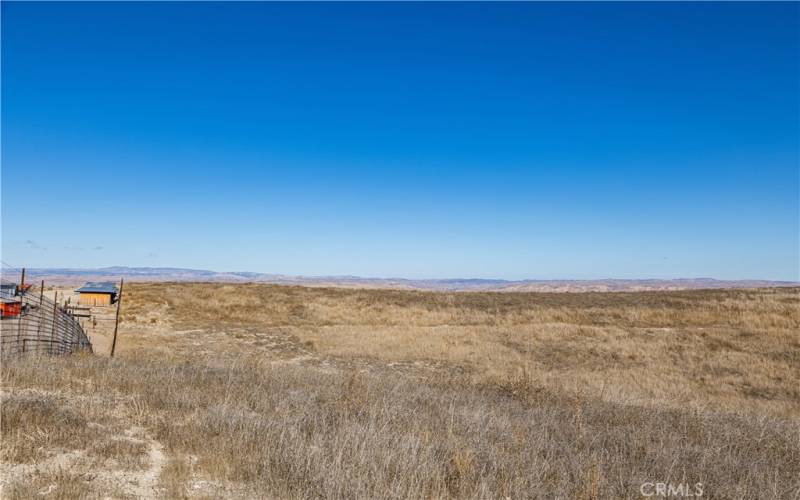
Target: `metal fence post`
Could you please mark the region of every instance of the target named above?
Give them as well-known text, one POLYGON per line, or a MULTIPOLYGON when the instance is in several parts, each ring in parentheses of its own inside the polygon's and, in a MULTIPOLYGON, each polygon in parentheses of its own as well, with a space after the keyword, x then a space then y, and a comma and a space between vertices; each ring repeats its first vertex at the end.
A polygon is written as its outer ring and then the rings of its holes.
POLYGON ((38 307, 38 317, 36 337, 37 339, 37 349, 41 342, 41 330, 42 324, 44 317, 43 302, 44 284, 44 280, 41 281, 40 295, 38 307))
POLYGON ((55 343, 55 336, 57 320, 57 299, 58 293, 56 290, 54 294, 53 311, 53 317, 51 335, 51 340, 48 351, 52 356, 53 352, 53 348, 55 343))
MULTIPOLYGON (((22 268, 20 280, 20 284, 18 292, 20 299, 20 308, 18 316, 17 331, 17 344, 19 347, 21 340, 21 334, 23 315, 24 298, 25 272, 25 268, 22 268)), ((24 345, 23 343, 22 349, 23 353, 25 352, 24 345)))

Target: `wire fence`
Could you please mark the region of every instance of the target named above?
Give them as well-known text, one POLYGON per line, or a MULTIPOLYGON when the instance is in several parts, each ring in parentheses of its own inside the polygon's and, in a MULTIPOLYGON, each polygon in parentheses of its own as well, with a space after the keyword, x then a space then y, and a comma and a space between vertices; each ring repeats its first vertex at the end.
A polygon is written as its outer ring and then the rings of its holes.
POLYGON ((17 284, 1 278, 3 315, 0 321, 0 354, 3 358, 31 353, 58 355, 82 351, 92 353, 92 346, 76 314, 80 314, 79 310, 68 304, 59 304, 56 300, 46 297, 41 286, 30 286, 22 289, 17 284))

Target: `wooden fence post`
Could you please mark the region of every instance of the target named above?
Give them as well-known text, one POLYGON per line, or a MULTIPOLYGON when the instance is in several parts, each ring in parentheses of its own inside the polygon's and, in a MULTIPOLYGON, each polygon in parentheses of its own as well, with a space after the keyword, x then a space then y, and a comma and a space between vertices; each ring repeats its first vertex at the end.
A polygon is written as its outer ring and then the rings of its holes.
POLYGON ((115 325, 113 335, 111 348, 110 353, 110 357, 113 357, 115 352, 115 347, 117 338, 118 326, 120 314, 121 305, 124 282, 124 279, 121 278, 119 292, 117 300, 117 308, 116 312, 115 325))

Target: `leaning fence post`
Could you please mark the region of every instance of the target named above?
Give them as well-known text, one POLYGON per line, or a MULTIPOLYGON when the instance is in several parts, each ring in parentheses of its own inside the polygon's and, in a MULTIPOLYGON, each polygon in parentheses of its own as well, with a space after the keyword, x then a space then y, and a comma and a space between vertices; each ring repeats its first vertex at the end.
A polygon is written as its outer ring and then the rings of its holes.
POLYGON ((122 295, 123 291, 124 279, 121 278, 120 285, 119 293, 117 299, 117 308, 116 312, 115 325, 113 335, 111 348, 110 353, 110 357, 114 356, 116 341, 117 337, 118 327, 121 305, 122 295))

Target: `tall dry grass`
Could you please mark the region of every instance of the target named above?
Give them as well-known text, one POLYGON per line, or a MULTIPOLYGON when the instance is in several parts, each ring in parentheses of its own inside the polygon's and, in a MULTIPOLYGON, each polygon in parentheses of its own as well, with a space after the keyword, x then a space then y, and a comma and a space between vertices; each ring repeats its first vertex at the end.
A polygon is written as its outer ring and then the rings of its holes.
POLYGON ((486 383, 501 383, 526 373, 556 391, 579 389, 621 402, 654 403, 672 406, 767 412, 784 416, 797 416, 800 412, 800 288, 618 293, 445 293, 387 290, 324 289, 267 285, 167 284, 136 284, 132 286, 124 310, 121 352, 155 341, 166 347, 165 354, 192 357, 212 341, 218 350, 273 355, 277 341, 286 340, 281 348, 289 351, 288 358, 306 353, 347 365, 411 365, 465 373, 486 383), (186 336, 174 335, 175 329, 194 332, 186 336))
MULTIPOLYGON (((215 483, 212 496, 312 498, 623 498, 638 497, 641 484, 650 481, 704 485, 705 491, 714 498, 787 498, 797 493, 800 474, 800 430, 796 421, 720 413, 625 405, 579 396, 566 397, 528 383, 515 394, 453 378, 433 383, 405 377, 393 379, 355 372, 326 372, 303 366, 279 366, 242 360, 220 369, 199 362, 179 364, 162 361, 74 356, 55 360, 30 359, 3 365, 3 379, 7 385, 78 397, 96 398, 97 403, 149 429, 172 458, 153 494, 175 498, 190 496, 198 484, 215 483)), ((21 408, 19 395, 5 395, 4 412, 11 421, 54 412, 44 405, 21 408)), ((10 491, 9 497, 23 498, 24 484, 10 491)), ((82 414, 65 400, 61 411, 82 414)))
POLYGON ((566 294, 518 293, 442 293, 244 285, 135 283, 125 289, 117 359, 83 355, 54 359, 30 357, 2 364, 2 471, 8 480, 2 496, 12 498, 137 497, 200 498, 638 498, 644 481, 691 485, 702 482, 707 498, 798 498, 800 490, 800 289, 566 294))

